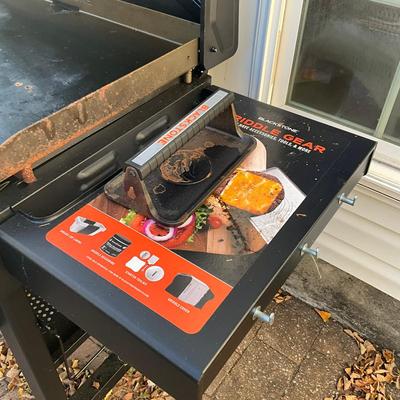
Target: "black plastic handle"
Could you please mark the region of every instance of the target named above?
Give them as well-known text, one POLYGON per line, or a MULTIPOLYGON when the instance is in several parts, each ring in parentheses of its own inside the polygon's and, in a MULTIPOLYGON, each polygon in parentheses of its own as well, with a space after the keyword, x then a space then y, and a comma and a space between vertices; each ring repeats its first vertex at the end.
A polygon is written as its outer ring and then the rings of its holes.
POLYGON ((143 179, 151 172, 157 168, 167 159, 192 138, 195 134, 204 129, 207 124, 231 105, 234 99, 234 94, 219 89, 183 118, 171 128, 165 132, 137 155, 133 158, 127 161, 126 165, 134 168, 138 173, 140 178, 143 179))

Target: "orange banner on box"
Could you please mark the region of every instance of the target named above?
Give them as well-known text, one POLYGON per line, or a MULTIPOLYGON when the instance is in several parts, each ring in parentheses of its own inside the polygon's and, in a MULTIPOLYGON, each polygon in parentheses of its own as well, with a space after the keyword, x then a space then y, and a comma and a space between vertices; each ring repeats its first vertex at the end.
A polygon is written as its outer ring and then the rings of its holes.
POLYGON ((209 273, 159 244, 90 205, 85 206, 63 221, 49 232, 46 237, 49 242, 85 266, 185 332, 191 334, 198 333, 231 291, 232 287, 209 273))

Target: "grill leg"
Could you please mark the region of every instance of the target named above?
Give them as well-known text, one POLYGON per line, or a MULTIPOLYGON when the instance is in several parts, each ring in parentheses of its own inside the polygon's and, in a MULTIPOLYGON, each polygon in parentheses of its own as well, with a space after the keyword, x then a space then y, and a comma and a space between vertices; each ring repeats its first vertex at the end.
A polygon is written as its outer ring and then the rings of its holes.
POLYGON ((23 289, 8 273, 0 262, 0 328, 8 344, 12 350, 29 384, 31 389, 37 400, 66 400, 66 395, 64 389, 59 379, 47 348, 39 329, 25 293, 23 289))

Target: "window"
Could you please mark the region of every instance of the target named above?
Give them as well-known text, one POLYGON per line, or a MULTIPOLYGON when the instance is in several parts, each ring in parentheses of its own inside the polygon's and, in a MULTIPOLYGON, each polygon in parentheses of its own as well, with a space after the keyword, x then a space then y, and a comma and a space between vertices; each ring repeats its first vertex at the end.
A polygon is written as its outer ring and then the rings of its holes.
POLYGON ((389 117, 395 103, 388 95, 393 96, 393 90, 398 91, 400 51, 400 8, 372 1, 360 0, 339 0, 335 1, 317 0, 310 0, 305 4, 302 20, 302 31, 299 37, 295 61, 295 67, 292 71, 291 82, 287 103, 314 112, 320 112, 329 118, 400 145, 400 131, 396 132, 396 121, 392 123, 390 129, 386 130, 389 117))
MULTIPOLYGON (((373 136, 378 140, 377 161, 390 167, 387 174, 382 169, 382 165, 376 168, 376 174, 381 181, 385 180, 396 187, 396 191, 400 194, 400 0, 337 0, 333 1, 319 0, 297 0, 271 1, 279 4, 282 23, 276 27, 277 39, 269 56, 275 59, 269 87, 264 89, 261 99, 275 105, 361 135, 373 136)), ((269 23, 278 25, 276 18, 269 23)))

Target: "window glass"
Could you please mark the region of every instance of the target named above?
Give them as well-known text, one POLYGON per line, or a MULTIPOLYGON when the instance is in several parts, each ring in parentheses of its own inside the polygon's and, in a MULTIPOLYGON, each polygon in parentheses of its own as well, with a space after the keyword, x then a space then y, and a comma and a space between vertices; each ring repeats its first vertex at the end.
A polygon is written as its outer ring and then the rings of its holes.
POLYGON ((377 1, 357 0, 310 0, 305 2, 303 19, 296 57, 292 73, 290 89, 288 95, 288 104, 316 113, 320 113, 329 118, 369 133, 374 134, 383 111, 392 114, 386 127, 379 126, 379 129, 384 129, 383 137, 387 139, 399 138, 400 119, 400 100, 398 96, 394 109, 387 110, 386 99, 395 79, 396 72, 400 59, 400 8, 377 1))

